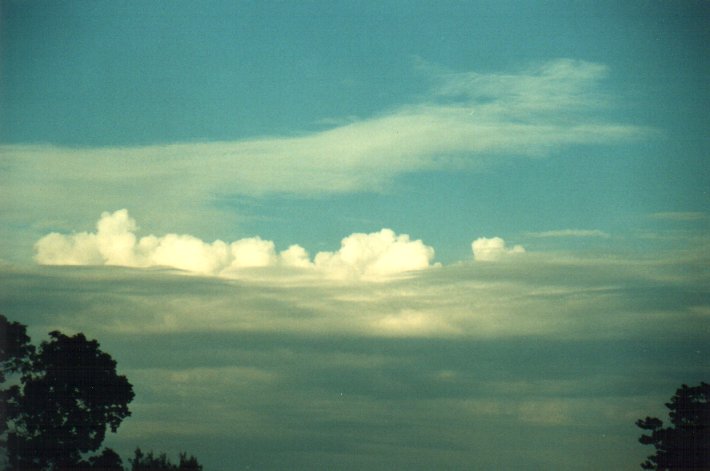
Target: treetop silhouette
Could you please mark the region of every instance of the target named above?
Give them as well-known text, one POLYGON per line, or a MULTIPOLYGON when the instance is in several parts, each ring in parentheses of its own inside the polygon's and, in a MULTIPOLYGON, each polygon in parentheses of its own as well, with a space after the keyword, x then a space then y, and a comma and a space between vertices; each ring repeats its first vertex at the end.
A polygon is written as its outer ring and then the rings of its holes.
POLYGON ((19 383, 3 391, 3 401, 6 405, 6 416, 2 431, 8 431, 6 440, 10 467, 22 469, 70 469, 79 465, 84 454, 100 449, 108 427, 114 433, 124 418, 130 415, 128 404, 134 397, 132 386, 124 376, 117 374, 115 361, 100 349, 97 341, 88 339, 81 333, 69 337, 55 330, 49 334, 50 340, 42 342, 37 350, 32 347, 24 326, 0 316, 0 329, 3 338, 1 379, 12 373, 20 373, 19 383))
POLYGON ((673 470, 705 470, 710 469, 710 384, 702 382, 699 386, 690 387, 684 384, 679 388, 666 406, 669 410, 670 425, 664 428, 662 420, 654 417, 647 417, 636 422, 637 426, 651 433, 640 436, 639 441, 645 445, 653 445, 657 451, 640 465, 644 469, 673 470))
MULTIPOLYGON (((105 448, 99 452, 108 428, 115 433, 122 421, 131 414, 128 405, 134 397, 133 388, 126 377, 117 373, 115 360, 101 349, 97 340, 89 340, 81 333, 69 336, 57 331, 49 332, 49 341, 43 341, 37 349, 32 344, 23 324, 12 322, 0 313, 0 443, 6 450, 7 470, 60 471, 123 471, 122 459, 113 449, 105 448)), ((194 457, 181 454, 179 465, 172 465, 164 454, 155 459, 152 454, 144 455, 137 448, 132 470, 203 470, 194 457)))

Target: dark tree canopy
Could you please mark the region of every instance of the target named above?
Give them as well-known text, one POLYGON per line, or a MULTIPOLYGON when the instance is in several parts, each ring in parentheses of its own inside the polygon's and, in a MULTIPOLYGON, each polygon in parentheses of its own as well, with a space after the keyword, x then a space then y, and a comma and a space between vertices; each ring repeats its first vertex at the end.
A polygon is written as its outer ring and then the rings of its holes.
MULTIPOLYGON (((0 314, 0 386, 4 386, 5 381, 13 374, 24 373, 28 371, 35 352, 34 346, 30 343, 30 339, 26 332, 26 326, 16 322, 10 322, 4 315, 0 314)), ((20 390, 18 383, 8 387, 0 387, 0 445, 7 448, 7 432, 10 419, 17 415, 16 403, 20 390)))
POLYGON ((30 338, 26 332, 26 326, 17 322, 10 322, 4 315, 0 314, 0 384, 4 382, 8 374, 27 371, 26 370, 35 351, 34 347, 30 342, 30 338))
POLYGON ((699 386, 691 387, 684 384, 676 392, 669 403, 664 404, 669 410, 670 426, 664 428, 662 420, 652 417, 647 417, 636 422, 637 426, 651 433, 642 435, 639 440, 642 444, 655 446, 656 454, 650 456, 641 466, 645 469, 670 470, 705 470, 710 469, 710 384, 703 382, 699 386))
POLYGON ((105 448, 101 454, 93 456, 86 461, 82 461, 77 467, 77 471, 124 471, 122 460, 118 454, 113 450, 109 448, 105 448))
MULTIPOLYGON (((50 333, 50 340, 43 342, 35 353, 21 324, 10 323, 3 316, 0 322, 6 328, 2 350, 3 381, 7 373, 21 372, 19 383, 4 391, 3 401, 6 411, 7 448, 10 466, 21 469, 76 469, 82 462, 82 455, 99 449, 105 437, 107 427, 115 432, 123 419, 130 415, 128 404, 134 397, 132 386, 125 377, 116 373, 116 362, 107 354, 100 350, 98 342, 86 339, 83 334, 68 336, 56 331, 50 333)), ((97 459, 110 459, 112 451, 106 450, 97 459)))
MULTIPOLYGON (((0 450, 0 468, 5 458, 8 471, 30 470, 37 471, 124 471, 122 460, 114 450, 106 448, 98 452, 108 429, 115 433, 123 419, 131 415, 127 405, 134 397, 133 388, 126 378, 116 373, 116 363, 109 354, 102 352, 97 341, 88 339, 81 333, 69 337, 55 330, 49 334, 50 340, 43 342, 38 349, 33 346, 23 324, 11 322, 0 313, 0 449, 7 450, 5 457, 0 450)), ((180 453, 178 465, 171 463, 164 453, 157 456, 136 449, 130 471, 203 471, 195 457, 180 453)))

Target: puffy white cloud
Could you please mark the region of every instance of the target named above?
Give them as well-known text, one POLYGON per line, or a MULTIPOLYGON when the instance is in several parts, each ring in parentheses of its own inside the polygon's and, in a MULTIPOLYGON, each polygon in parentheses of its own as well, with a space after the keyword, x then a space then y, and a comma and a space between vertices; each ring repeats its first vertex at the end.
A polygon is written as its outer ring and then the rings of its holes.
POLYGON ((361 233, 352 234, 341 241, 341 249, 336 252, 319 252, 315 258, 315 266, 336 277, 342 278, 359 277, 374 279, 404 272, 428 268, 434 256, 434 248, 425 245, 421 240, 411 240, 407 234, 398 235, 389 229, 383 229, 379 232, 367 234, 361 233))
POLYGON ((287 250, 280 252, 279 256, 283 265, 291 267, 306 268, 312 267, 313 265, 306 250, 302 247, 294 244, 290 246, 287 250))
POLYGON ((228 244, 220 240, 209 243, 190 235, 168 234, 160 237, 149 235, 138 239, 135 233, 138 225, 125 208, 112 213, 104 212, 98 222, 96 233, 78 233, 70 235, 52 233, 40 239, 35 245, 35 259, 39 264, 56 265, 116 265, 134 267, 167 266, 203 275, 236 276, 241 269, 265 267, 289 267, 319 273, 331 278, 344 279, 379 279, 414 270, 419 270, 429 267, 434 256, 434 249, 426 245, 420 240, 410 240, 409 235, 398 235, 388 228, 369 234, 354 234, 343 239, 340 250, 333 252, 320 252, 312 262, 308 252, 300 245, 293 245, 277 254, 274 242, 255 237, 241 239, 228 244))
POLYGON ((35 245, 36 254, 35 259, 39 264, 58 265, 70 264, 85 265, 114 265, 134 267, 166 266, 203 274, 218 274, 232 259, 227 245, 219 240, 210 244, 189 235, 168 234, 162 237, 150 235, 138 240, 135 233, 138 225, 125 208, 112 213, 104 212, 98 222, 96 233, 82 233, 67 235, 52 233, 40 239, 35 245))
POLYGON ((51 233, 41 239, 36 245, 36 260, 43 264, 54 265, 94 265, 103 263, 103 258, 98 249, 96 238, 96 234, 81 232, 68 237, 58 233, 51 233))
POLYGON ((525 249, 520 245, 516 245, 511 248, 506 247, 506 243, 502 238, 498 237, 489 238, 481 237, 471 243, 474 259, 477 261, 496 261, 506 256, 511 255, 524 253, 525 249))
POLYGON ((111 213, 104 212, 97 224, 97 236, 95 238, 98 250, 108 265, 117 265, 132 266, 137 264, 135 249, 136 241, 136 237, 134 233, 137 227, 135 221, 128 215, 128 211, 124 209, 111 213))
POLYGON ((152 266, 168 266, 203 274, 218 274, 229 261, 229 253, 227 245, 223 242, 218 240, 210 244, 189 235, 168 234, 162 237, 148 236, 141 239, 138 249, 144 254, 145 264, 152 266))
POLYGON ((229 246, 234 260, 230 264, 232 268, 255 267, 261 267, 272 266, 277 263, 277 256, 275 250, 275 244, 271 241, 263 240, 259 237, 242 239, 234 242, 229 246))

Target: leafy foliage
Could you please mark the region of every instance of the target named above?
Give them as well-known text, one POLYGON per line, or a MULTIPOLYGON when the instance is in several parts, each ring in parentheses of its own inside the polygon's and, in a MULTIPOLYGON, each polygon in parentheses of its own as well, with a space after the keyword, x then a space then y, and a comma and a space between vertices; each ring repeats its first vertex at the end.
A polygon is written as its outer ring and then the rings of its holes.
POLYGON ((710 384, 702 382, 699 386, 691 387, 684 384, 679 388, 666 406, 670 410, 669 415, 671 425, 663 428, 663 421, 657 418, 649 417, 637 421, 636 425, 642 429, 650 431, 649 435, 642 435, 639 440, 642 444, 655 446, 656 454, 650 456, 641 466, 644 469, 673 470, 679 469, 690 470, 710 469, 710 384))

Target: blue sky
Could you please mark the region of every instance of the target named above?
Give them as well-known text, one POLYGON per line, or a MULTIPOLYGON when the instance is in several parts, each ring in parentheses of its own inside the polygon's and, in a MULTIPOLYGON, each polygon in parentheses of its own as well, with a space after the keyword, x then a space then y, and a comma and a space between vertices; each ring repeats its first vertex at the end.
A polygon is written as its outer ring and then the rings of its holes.
POLYGON ((460 470, 479 458, 479 466, 563 470, 581 454, 608 461, 588 468, 631 469, 644 457, 632 421, 668 398, 680 383, 707 380, 709 364, 697 354, 708 339, 708 128, 710 121, 708 2, 695 1, 559 2, 251 2, 5 1, 0 3, 0 265, 0 311, 29 325, 37 339, 53 328, 84 332, 101 340, 138 387, 135 412, 115 439, 121 451, 137 444, 178 450, 183 442, 212 469, 229 469, 239 453, 257 469, 376 468, 374 460, 384 469, 430 469, 439 463, 460 470), (206 417, 189 433, 182 429, 179 410, 187 401, 206 417), (523 444, 543 431, 569 445, 553 450, 552 441, 530 450, 523 444), (504 456, 494 437, 510 437, 517 451, 504 456), (225 378, 211 394, 190 383, 225 378), (168 352, 183 341, 191 348, 171 361, 168 352), (215 410, 227 417, 210 430, 215 410), (152 338, 134 354, 140 335, 152 338), (151 377, 163 378, 165 389, 150 383, 151 377), (342 410, 339 393, 352 398, 342 410), (658 341, 650 352, 642 339, 658 341), (535 371, 520 372, 520 360, 535 371), (474 424, 486 422, 490 436, 474 424))
MULTIPOLYGON (((140 194, 127 179, 100 206, 88 204, 52 219, 64 230, 88 230, 101 212, 128 208, 146 231, 191 233, 203 238, 231 240, 255 233, 283 244, 296 243, 316 249, 331 247, 347 234, 390 227, 432 242, 446 263, 462 258, 471 237, 488 234, 521 239, 524 232, 581 228, 621 234, 649 213, 703 211, 708 204, 705 130, 708 126, 704 20, 707 8, 702 2, 577 3, 419 2, 369 4, 342 2, 221 3, 153 2, 143 6, 130 2, 4 2, 1 141, 11 144, 85 149, 160 146, 177 143, 242 142, 246 140, 306 137, 350 124, 366 123, 385 131, 392 123, 377 120, 437 101, 465 107, 467 99, 505 103, 507 93, 522 93, 522 99, 561 100, 564 94, 588 93, 587 101, 545 110, 526 109, 527 116, 495 116, 503 139, 516 118, 528 125, 554 123, 560 133, 569 133, 573 123, 628 127, 628 137, 613 137, 611 129, 562 141, 562 135, 540 143, 524 142, 459 155, 465 166, 402 164, 377 182, 381 167, 340 191, 322 181, 305 190, 257 182, 246 190, 240 182, 200 189, 199 199, 175 204, 203 206, 225 222, 208 218, 184 223, 129 204, 122 193, 140 194), (525 89, 523 79, 562 59, 575 63, 579 77, 553 77, 548 90, 525 89), (488 89, 468 97, 441 90, 470 73, 490 77, 488 89), (583 76, 582 68, 593 65, 600 69, 583 76)), ((471 117, 470 144, 454 150, 461 154, 476 145, 476 118, 471 117)), ((11 224, 22 227, 42 223, 34 216, 12 218, 11 224)), ((310 179, 320 169, 315 165, 292 176, 294 180, 310 179)), ((440 145, 422 151, 431 159, 451 151, 440 145)), ((363 158, 385 162, 391 157, 372 153, 363 158)), ((22 185, 12 166, 6 177, 22 185)), ((294 172, 285 164, 273 172, 294 172)), ((27 255, 27 243, 13 256, 27 255)), ((180 177, 169 186, 179 193, 180 177)), ((5 199, 19 210, 24 202, 5 199)), ((386 143, 392 152, 401 143, 386 143)), ((99 184, 89 192, 102 192, 99 184)))

